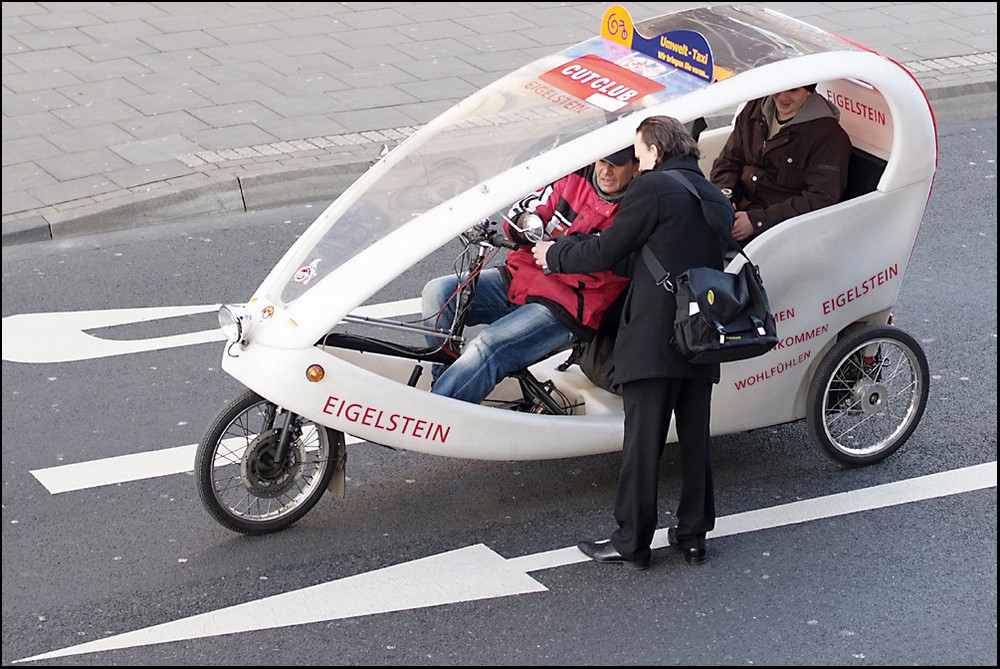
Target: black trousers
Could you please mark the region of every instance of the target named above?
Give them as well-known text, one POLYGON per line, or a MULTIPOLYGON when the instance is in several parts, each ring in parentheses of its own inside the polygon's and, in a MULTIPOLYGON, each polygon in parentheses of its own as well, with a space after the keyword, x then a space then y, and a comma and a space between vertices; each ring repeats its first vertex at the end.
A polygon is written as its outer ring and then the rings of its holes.
POLYGON ((624 558, 631 560, 646 560, 650 554, 650 547, 658 520, 657 502, 660 459, 665 445, 672 415, 676 421, 678 445, 681 450, 681 487, 677 515, 677 538, 702 537, 715 526, 715 510, 710 447, 710 421, 711 397, 714 384, 708 381, 687 379, 655 378, 626 383, 622 387, 625 419, 622 463, 617 487, 614 514, 618 527, 611 539, 613 545, 624 558))

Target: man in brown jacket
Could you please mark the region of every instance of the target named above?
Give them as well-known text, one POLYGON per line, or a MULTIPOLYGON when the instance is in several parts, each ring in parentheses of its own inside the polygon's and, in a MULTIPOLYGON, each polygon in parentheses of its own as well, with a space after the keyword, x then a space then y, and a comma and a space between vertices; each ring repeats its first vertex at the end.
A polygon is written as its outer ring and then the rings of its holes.
POLYGON ((839 109, 816 92, 816 84, 780 92, 748 103, 737 117, 733 131, 712 167, 709 180, 730 196, 737 213, 732 233, 736 240, 743 242, 789 218, 839 202, 846 187, 852 145, 849 137, 839 123, 839 109))

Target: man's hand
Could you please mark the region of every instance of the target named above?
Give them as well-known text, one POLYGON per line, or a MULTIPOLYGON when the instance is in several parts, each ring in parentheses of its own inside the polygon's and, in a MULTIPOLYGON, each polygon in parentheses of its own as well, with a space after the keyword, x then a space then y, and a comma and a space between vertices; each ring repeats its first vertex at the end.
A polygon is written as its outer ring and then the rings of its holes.
POLYGON ((547 250, 552 246, 554 242, 548 241, 540 241, 535 244, 532 250, 533 255, 537 264, 544 270, 548 270, 546 256, 547 250))
POLYGON ((754 232, 753 227, 748 215, 745 211, 737 211, 735 214, 735 219, 732 231, 732 235, 734 239, 741 242, 750 237, 754 232))

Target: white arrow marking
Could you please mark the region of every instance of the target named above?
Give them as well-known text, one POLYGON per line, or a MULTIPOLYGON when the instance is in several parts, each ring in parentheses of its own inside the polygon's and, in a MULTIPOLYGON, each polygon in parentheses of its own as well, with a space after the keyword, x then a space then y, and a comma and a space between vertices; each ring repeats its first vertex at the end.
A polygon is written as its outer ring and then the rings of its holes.
POLYGON ((545 591, 545 587, 487 547, 480 544, 453 551, 251 602, 24 659, 17 662, 37 661, 73 655, 235 633, 304 624, 467 601, 545 591))
POLYGON ((219 309, 219 305, 147 308, 14 315, 2 319, 3 330, 2 355, 4 360, 28 363, 46 363, 75 361, 225 340, 220 330, 207 331, 140 340, 107 340, 88 334, 83 330, 100 328, 208 312, 219 309))
MULTIPOLYGON (((102 328, 217 311, 221 305, 211 305, 124 309, 51 313, 21 314, 3 318, 2 359, 22 363, 50 363, 76 361, 199 344, 225 340, 220 329, 138 340, 108 340, 88 334, 85 330, 102 328)), ((359 307, 354 313, 371 317, 390 318, 397 315, 420 313, 420 298, 359 307)))
MULTIPOLYGON (((9 361, 27 363, 50 363, 76 361, 225 340, 220 329, 138 340, 108 340, 88 334, 85 330, 110 327, 217 311, 220 305, 210 305, 27 314, 16 315, 3 318, 2 358, 9 361)), ((192 471, 196 445, 185 446, 31 471, 33 475, 53 494, 192 471)), ((386 318, 419 312, 419 298, 362 306, 354 313, 371 317, 386 318)), ((358 439, 348 437, 348 443, 359 443, 358 439)))
MULTIPOLYGON (((182 473, 193 472, 197 443, 183 446, 64 465, 29 471, 52 495, 56 494, 182 473)), ((349 445, 364 441, 348 435, 345 442, 349 445)))
POLYGON ((197 444, 126 455, 29 471, 52 495, 60 493, 193 471, 195 455, 197 444))
MULTIPOLYGON (((18 663, 228 634, 267 629, 534 592, 548 591, 527 573, 582 562, 589 559, 572 547, 507 560, 481 544, 314 586, 22 659, 18 663)), ((995 487, 997 470, 995 461, 985 464, 734 515, 719 519, 712 537, 732 535, 995 487)), ((653 549, 666 547, 666 529, 660 529, 654 537, 653 549)))

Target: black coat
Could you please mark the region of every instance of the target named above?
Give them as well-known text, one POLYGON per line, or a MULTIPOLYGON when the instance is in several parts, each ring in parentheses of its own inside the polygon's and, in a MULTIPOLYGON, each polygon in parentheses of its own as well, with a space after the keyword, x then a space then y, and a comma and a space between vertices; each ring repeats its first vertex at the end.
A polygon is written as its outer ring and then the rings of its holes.
POLYGON ((676 180, 662 173, 666 169, 680 170, 694 186, 706 204, 716 211, 723 223, 731 227, 734 215, 732 206, 720 190, 705 178, 694 157, 669 158, 655 169, 640 173, 631 182, 612 224, 598 235, 568 235, 558 238, 546 254, 547 267, 558 272, 587 272, 613 268, 626 259, 632 280, 628 288, 615 347, 615 384, 650 378, 696 378, 719 382, 719 365, 693 365, 686 362, 670 343, 676 304, 674 295, 655 282, 640 253, 646 243, 664 268, 674 277, 694 266, 723 268, 725 244, 704 220, 700 202, 676 180))

